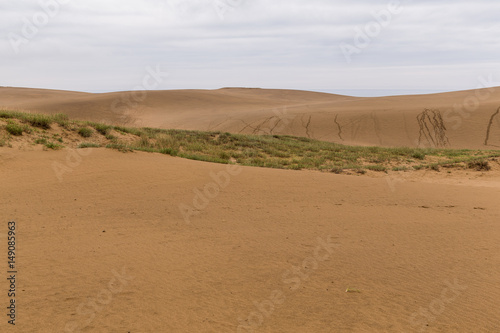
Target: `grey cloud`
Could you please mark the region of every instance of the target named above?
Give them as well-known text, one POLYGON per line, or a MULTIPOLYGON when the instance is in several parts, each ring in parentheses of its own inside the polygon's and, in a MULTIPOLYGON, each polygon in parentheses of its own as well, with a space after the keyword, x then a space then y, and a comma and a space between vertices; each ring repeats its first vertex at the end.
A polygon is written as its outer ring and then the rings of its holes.
POLYGON ((356 29, 361 29, 374 20, 372 13, 387 9, 388 1, 274 0, 243 0, 220 18, 213 3, 226 0, 171 0, 123 1, 73 0, 60 7, 58 14, 15 54, 9 42, 10 32, 22 36, 23 18, 32 19, 34 14, 41 11, 38 2, 16 2, 0 0, 0 56, 3 60, 0 65, 1 85, 28 86, 89 91, 109 91, 127 89, 136 85, 146 67, 159 64, 172 74, 159 89, 188 88, 217 88, 225 86, 250 86, 283 88, 333 90, 338 89, 428 89, 431 81, 432 89, 443 90, 475 88, 473 77, 489 73, 496 73, 500 26, 494 16, 500 7, 496 1, 401 1, 405 10, 392 18, 389 25, 381 30, 359 54, 353 54, 351 63, 347 63, 339 45, 343 43, 355 45, 356 29))

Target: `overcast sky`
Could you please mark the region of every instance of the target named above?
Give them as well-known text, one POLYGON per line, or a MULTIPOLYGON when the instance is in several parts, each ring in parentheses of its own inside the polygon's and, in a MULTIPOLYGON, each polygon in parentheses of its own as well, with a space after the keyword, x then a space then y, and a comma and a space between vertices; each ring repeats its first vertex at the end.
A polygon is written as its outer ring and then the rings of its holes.
POLYGON ((339 92, 373 90, 377 93, 411 91, 447 91, 478 88, 481 77, 492 77, 494 82, 500 82, 500 0, 450 1, 399 1, 281 0, 63 0, 22 1, 0 0, 0 85, 100 92, 139 89, 150 68, 170 73, 152 86, 159 89, 242 87, 282 88, 339 92), (374 13, 380 13, 378 24, 374 13), (41 3, 50 4, 43 10, 41 3))

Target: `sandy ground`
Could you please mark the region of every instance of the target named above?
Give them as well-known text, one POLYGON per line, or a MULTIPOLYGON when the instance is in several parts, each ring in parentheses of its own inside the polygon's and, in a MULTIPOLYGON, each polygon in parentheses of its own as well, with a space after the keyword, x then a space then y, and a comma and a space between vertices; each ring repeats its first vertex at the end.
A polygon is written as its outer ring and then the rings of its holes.
POLYGON ((201 130, 252 134, 287 134, 353 145, 400 146, 418 147, 443 147, 481 149, 499 149, 500 139, 500 88, 491 88, 438 94, 371 98, 362 98, 302 91, 230 88, 215 90, 187 90, 123 92, 99 94, 33 89, 0 87, 0 107, 25 111, 69 114, 72 118, 116 124, 126 124, 131 126, 201 130))
POLYGON ((500 209, 498 205, 500 176, 497 172, 484 177, 423 180, 424 176, 401 178, 336 175, 329 173, 248 168, 229 169, 225 166, 181 159, 158 154, 126 153, 103 149, 79 151, 22 151, 12 148, 0 148, 0 226, 2 255, 0 292, 3 312, 0 332, 357 332, 500 332, 500 209), (17 221, 17 319, 15 328, 7 324, 6 236, 8 219, 17 221))

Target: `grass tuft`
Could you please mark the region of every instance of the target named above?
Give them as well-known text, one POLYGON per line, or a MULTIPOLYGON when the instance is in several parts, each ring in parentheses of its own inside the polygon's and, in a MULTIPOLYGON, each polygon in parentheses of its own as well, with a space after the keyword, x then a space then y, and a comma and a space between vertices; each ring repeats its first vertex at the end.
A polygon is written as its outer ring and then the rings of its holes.
POLYGON ((85 138, 87 138, 91 137, 93 133, 92 129, 85 127, 83 127, 79 129, 78 132, 79 135, 85 138))
POLYGON ((47 142, 46 144, 45 142, 45 147, 49 149, 56 150, 58 150, 63 148, 63 146, 52 142, 47 142))
POLYGON ((11 120, 9 120, 6 126, 6 128, 7 132, 15 136, 21 136, 23 133, 23 129, 25 128, 21 125, 11 120))
POLYGON ((420 160, 424 160, 426 156, 426 154, 422 151, 418 151, 414 152, 411 156, 413 158, 420 160))
POLYGON ((491 168, 488 162, 489 161, 473 161, 468 163, 467 166, 470 169, 474 169, 478 171, 487 171, 491 170, 491 168))
POLYGON ((105 136, 108 135, 112 128, 113 127, 105 124, 96 123, 92 123, 92 125, 96 130, 96 131, 105 136))
POLYGON ((68 115, 60 113, 59 113, 52 116, 54 122, 65 128, 69 129, 70 122, 69 119, 68 115))
POLYGON ((336 174, 340 174, 343 173, 343 168, 337 167, 335 167, 331 169, 331 172, 336 174))
POLYGON ((100 145, 92 143, 82 143, 77 147, 82 149, 85 148, 99 148, 100 146, 100 145))
POLYGON ((387 167, 386 167, 383 165, 369 165, 365 167, 366 169, 378 172, 387 172, 387 167))
POLYGON ((24 114, 24 116, 21 120, 28 123, 32 126, 44 129, 51 129, 50 125, 52 124, 54 118, 47 115, 41 114, 31 114, 27 113, 29 114, 24 114))

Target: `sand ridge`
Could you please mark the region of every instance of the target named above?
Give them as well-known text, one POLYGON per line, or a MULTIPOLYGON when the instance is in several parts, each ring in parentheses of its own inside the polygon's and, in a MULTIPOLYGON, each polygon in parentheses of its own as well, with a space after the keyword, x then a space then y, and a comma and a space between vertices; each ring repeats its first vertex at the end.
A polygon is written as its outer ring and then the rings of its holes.
POLYGON ((72 118, 133 126, 214 131, 253 134, 284 134, 354 145, 469 148, 474 149, 493 149, 500 146, 500 117, 497 112, 500 105, 500 91, 496 88, 490 88, 438 94, 364 98, 303 91, 263 89, 227 88, 215 90, 183 90, 128 92, 93 94, 62 91, 0 87, 0 105, 5 108, 36 112, 65 113, 72 118))

